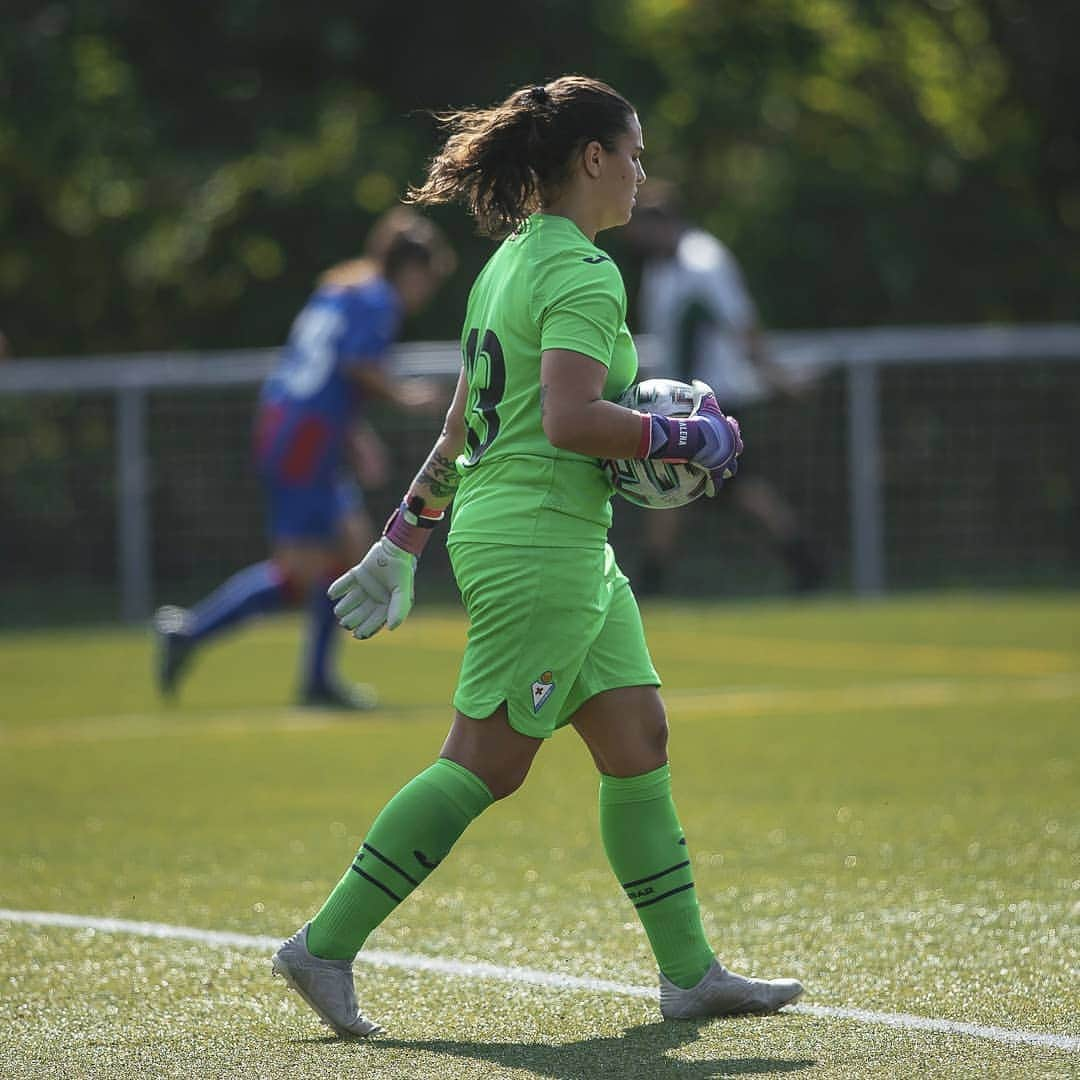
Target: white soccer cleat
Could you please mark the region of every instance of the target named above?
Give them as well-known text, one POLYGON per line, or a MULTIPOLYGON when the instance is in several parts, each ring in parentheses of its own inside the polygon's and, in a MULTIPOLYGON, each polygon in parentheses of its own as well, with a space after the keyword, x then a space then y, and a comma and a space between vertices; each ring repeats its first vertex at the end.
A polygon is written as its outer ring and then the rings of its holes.
POLYGON ((745 977, 729 971, 715 959, 699 983, 689 989, 681 989, 660 973, 660 1006, 664 1020, 699 1018, 771 1013, 797 1000, 803 993, 803 985, 795 979, 765 980, 745 977))
POLYGON ((272 959, 273 974, 282 976, 326 1024, 338 1034, 344 1036, 368 1036, 379 1032, 381 1028, 360 1013, 355 993, 351 961, 318 958, 309 952, 306 943, 309 923, 305 925, 278 948, 272 959))

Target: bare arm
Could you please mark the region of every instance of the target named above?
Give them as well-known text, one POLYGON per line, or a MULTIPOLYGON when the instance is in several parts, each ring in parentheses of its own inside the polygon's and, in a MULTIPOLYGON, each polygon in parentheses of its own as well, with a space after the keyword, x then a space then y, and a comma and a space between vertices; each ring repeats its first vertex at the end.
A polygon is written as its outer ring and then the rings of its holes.
POLYGON ((376 362, 351 364, 347 369, 350 379, 358 385, 368 397, 388 402, 402 409, 421 411, 431 414, 440 411, 439 393, 432 380, 416 378, 403 379, 395 377, 376 362))
POLYGON ((772 390, 789 397, 796 397, 805 391, 807 387, 805 381, 799 379, 785 367, 778 363, 766 343, 764 333, 759 323, 755 320, 743 332, 745 354, 763 380, 772 390))
POLYGON ((443 510, 452 500, 459 484, 454 462, 465 443, 464 415, 467 387, 462 371, 441 433, 406 495, 406 504, 393 514, 382 537, 376 541, 363 560, 331 584, 328 594, 336 603, 334 610, 340 624, 362 640, 370 637, 384 627, 393 630, 407 617, 413 605, 415 574, 418 560, 443 510))
POLYGON ((362 486, 366 488, 381 488, 386 482, 389 469, 389 454, 386 446, 373 427, 365 420, 354 424, 350 430, 347 446, 353 468, 362 486))
POLYGON ((417 497, 421 498, 428 510, 439 511, 449 505, 456 492, 460 479, 454 462, 465 446, 465 427, 464 418, 467 390, 464 369, 459 375, 454 395, 446 415, 443 428, 424 464, 414 479, 406 496, 407 501, 417 497))
POLYGON ((619 459, 641 456, 642 415, 601 397, 608 370, 599 361, 575 351, 554 349, 544 351, 541 358, 541 413, 544 432, 555 447, 594 457, 619 459))

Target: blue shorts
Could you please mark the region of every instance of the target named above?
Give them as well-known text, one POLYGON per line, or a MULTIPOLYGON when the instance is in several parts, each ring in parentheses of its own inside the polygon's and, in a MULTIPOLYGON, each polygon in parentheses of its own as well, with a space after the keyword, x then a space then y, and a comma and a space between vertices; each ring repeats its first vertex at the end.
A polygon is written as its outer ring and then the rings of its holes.
POLYGON ((337 538, 340 523, 346 516, 360 512, 364 504, 363 492, 353 480, 342 479, 314 485, 289 485, 272 482, 265 482, 268 510, 268 526, 272 540, 299 540, 332 541, 337 538))

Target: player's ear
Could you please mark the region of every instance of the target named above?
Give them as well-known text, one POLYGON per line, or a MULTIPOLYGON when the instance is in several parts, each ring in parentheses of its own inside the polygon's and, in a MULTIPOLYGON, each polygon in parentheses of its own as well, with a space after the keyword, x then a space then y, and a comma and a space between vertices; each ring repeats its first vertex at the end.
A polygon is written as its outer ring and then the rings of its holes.
POLYGON ((603 152, 602 144, 596 140, 592 140, 585 145, 582 151, 582 159, 586 174, 592 178, 598 178, 602 170, 603 152))

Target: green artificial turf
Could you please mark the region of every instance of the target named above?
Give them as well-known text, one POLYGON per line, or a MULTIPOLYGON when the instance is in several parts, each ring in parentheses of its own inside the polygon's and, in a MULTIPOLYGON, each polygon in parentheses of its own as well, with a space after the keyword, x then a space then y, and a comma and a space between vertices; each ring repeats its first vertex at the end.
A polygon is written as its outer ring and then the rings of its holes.
MULTIPOLYGON (((904 1014, 1076 1038, 1080 870, 1080 596, 1070 595, 929 595, 887 601, 647 606, 649 640, 666 687, 676 797, 693 856, 707 930, 721 958, 739 971, 800 976, 808 1005, 904 1014)), ((300 625, 288 619, 260 623, 200 655, 176 705, 162 706, 152 689, 152 642, 144 632, 114 629, 0 635, 0 908, 72 913, 283 937, 311 915, 347 864, 374 812, 439 750, 465 630, 458 611, 420 606, 404 627, 366 643, 343 642, 348 674, 378 683, 385 705, 359 718, 290 706, 300 625)), ((0 920, 0 1077, 712 1077, 751 1075, 1055 1077, 1080 1075, 1080 1053, 804 1013, 698 1024, 662 1024, 651 999, 357 965, 361 1004, 387 1031, 368 1044, 329 1039, 303 1004, 269 978, 266 951, 0 920)), ((577 736, 565 730, 544 747, 522 792, 482 815, 442 867, 370 940, 372 949, 597 977, 640 987, 656 982, 646 939, 604 862, 596 822, 596 775, 577 736)))

